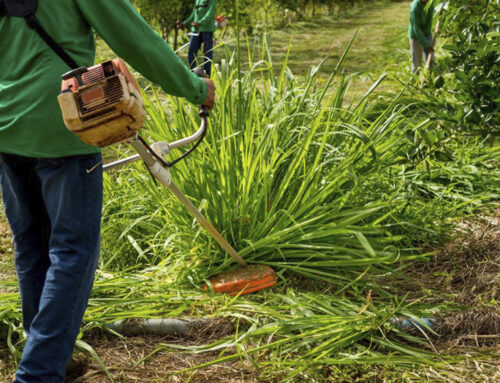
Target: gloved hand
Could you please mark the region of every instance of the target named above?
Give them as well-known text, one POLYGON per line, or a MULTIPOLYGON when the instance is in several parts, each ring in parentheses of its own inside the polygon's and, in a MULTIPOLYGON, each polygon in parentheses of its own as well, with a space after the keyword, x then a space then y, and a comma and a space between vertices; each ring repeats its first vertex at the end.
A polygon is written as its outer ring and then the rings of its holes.
POLYGON ((207 110, 212 110, 214 106, 215 100, 215 92, 216 88, 212 80, 211 80, 207 78, 203 78, 203 79, 207 85, 207 96, 206 100, 202 103, 202 105, 207 107, 209 109, 207 110))

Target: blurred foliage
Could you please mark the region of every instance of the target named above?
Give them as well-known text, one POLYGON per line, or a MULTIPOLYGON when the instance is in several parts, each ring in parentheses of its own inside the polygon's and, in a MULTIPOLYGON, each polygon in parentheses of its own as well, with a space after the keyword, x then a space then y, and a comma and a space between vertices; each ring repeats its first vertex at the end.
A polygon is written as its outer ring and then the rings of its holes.
POLYGON ((434 74, 433 86, 438 100, 437 117, 454 125, 457 131, 469 134, 490 135, 499 136, 500 116, 499 112, 500 90, 500 23, 498 17, 500 13, 500 2, 496 0, 456 0, 442 3, 443 7, 439 15, 442 25, 440 34, 444 41, 443 48, 446 54, 441 61, 434 74))
MULTIPOLYGON (((234 27, 236 23, 237 15, 241 26, 250 35, 258 31, 291 24, 294 20, 315 17, 321 14, 327 14, 331 15, 338 14, 359 4, 373 3, 375 0, 252 0, 218 0, 217 9, 217 14, 222 14, 229 20, 229 24, 234 27)), ((176 34, 176 20, 185 20, 194 7, 194 0, 171 0, 167 2, 162 0, 131 0, 144 18, 158 29, 164 38, 168 39, 172 33, 176 34)))

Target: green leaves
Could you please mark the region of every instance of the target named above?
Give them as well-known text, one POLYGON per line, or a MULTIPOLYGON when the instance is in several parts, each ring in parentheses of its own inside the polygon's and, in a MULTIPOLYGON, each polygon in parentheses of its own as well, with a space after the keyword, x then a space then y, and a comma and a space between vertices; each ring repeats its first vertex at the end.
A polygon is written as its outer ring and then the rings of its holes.
POLYGON ((498 1, 478 0, 472 8, 467 0, 460 0, 453 2, 449 2, 449 6, 444 15, 444 33, 447 41, 442 48, 450 54, 443 57, 437 69, 438 73, 434 80, 434 88, 445 90, 436 92, 442 104, 438 107, 441 118, 455 122, 457 131, 487 136, 488 134, 499 135, 500 120, 498 111, 499 107, 498 95, 500 91, 500 25, 497 18, 500 13, 500 7, 498 1), (451 74, 450 81, 444 81, 444 74, 451 74))

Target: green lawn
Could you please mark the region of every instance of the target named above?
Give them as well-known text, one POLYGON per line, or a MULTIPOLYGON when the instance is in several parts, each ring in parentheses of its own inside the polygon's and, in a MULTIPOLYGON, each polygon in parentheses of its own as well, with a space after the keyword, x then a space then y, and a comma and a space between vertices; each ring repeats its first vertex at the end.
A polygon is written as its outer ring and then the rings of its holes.
POLYGON ((326 78, 335 67, 341 55, 353 36, 358 32, 347 59, 344 65, 344 72, 348 74, 361 73, 362 77, 355 81, 354 88, 360 91, 367 90, 378 76, 386 71, 392 71, 402 65, 409 65, 407 54, 408 3, 384 2, 354 10, 344 15, 333 18, 328 16, 321 16, 315 21, 299 22, 286 29, 273 31, 271 35, 271 43, 273 58, 277 63, 282 63, 291 37, 292 48, 289 60, 289 66, 294 73, 305 74, 311 65, 316 65, 328 56, 320 73, 326 78))
MULTIPOLYGON (((355 8, 337 16, 322 15, 313 21, 298 21, 287 27, 268 31, 267 34, 275 67, 279 70, 286 56, 289 44, 292 44, 288 61, 289 68, 295 75, 306 75, 311 65, 316 65, 326 58, 320 72, 320 77, 326 80, 334 69, 339 59, 353 37, 358 32, 343 68, 343 73, 348 75, 357 73, 361 75, 352 82, 351 89, 353 96, 368 90, 376 79, 384 72, 393 72, 410 65, 407 46, 408 42, 407 32, 409 15, 409 4, 405 2, 390 2, 384 1, 355 8)), ((398 82, 387 79, 378 90, 395 90, 401 86, 398 82)), ((263 33, 250 37, 248 45, 259 47, 262 41, 263 33)), ((230 52, 235 48, 235 38, 224 41, 230 52)), ((215 56, 216 64, 225 54, 220 47, 215 56)))
MULTIPOLYGON (((296 21, 290 26, 257 33, 246 40, 246 36, 242 36, 242 43, 245 47, 247 42, 255 57, 259 57, 259 51, 265 33, 269 41, 273 60, 276 70, 280 69, 287 53, 289 44, 292 45, 287 65, 294 74, 302 76, 306 75, 311 65, 316 65, 326 58, 325 62, 320 70, 320 77, 326 80, 335 67, 338 61, 354 35, 358 32, 342 70, 347 75, 358 73, 351 86, 351 96, 362 93, 370 88, 373 83, 382 73, 398 71, 404 68, 409 68, 408 43, 407 33, 409 13, 409 2, 395 2, 381 1, 356 7, 336 16, 320 15, 316 20, 296 21)), ((228 32, 222 41, 218 39, 220 32, 216 32, 215 45, 219 45, 216 51, 214 60, 217 65, 225 56, 225 50, 232 53, 237 42, 234 34, 228 32)), ((113 54, 103 41, 99 40, 96 61, 113 58, 113 54)), ((377 91, 400 89, 400 83, 388 77, 377 91)), ((187 48, 179 54, 186 60, 187 48)), ((242 60, 247 59, 247 52, 242 52, 242 60)), ((144 80, 140 78, 140 84, 147 84, 144 80)))

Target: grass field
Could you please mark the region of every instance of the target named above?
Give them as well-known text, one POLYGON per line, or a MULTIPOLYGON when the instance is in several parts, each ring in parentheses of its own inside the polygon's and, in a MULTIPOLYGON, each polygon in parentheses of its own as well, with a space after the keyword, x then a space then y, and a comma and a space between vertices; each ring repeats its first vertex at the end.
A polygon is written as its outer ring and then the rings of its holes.
MULTIPOLYGON (((215 108, 208 137, 194 155, 173 170, 174 180, 250 261, 270 264, 279 271, 279 286, 256 295, 234 298, 202 292, 199 286, 208 277, 230 267, 231 263, 167 192, 153 184, 140 164, 105 178, 102 256, 82 338, 100 357, 80 347, 79 355, 91 356, 87 373, 76 381, 94 383, 113 382, 240 382, 245 383, 328 382, 500 382, 500 208, 495 184, 500 181, 498 148, 457 144, 453 147, 454 161, 441 162, 432 157, 413 168, 405 163, 409 146, 418 140, 421 127, 435 127, 393 100, 402 87, 400 79, 408 79, 409 66, 407 28, 409 2, 379 2, 355 8, 339 16, 324 16, 266 32, 271 54, 262 51, 263 34, 247 39, 251 59, 271 61, 276 78, 272 78, 270 68, 251 71, 244 62, 243 93, 233 92, 228 79, 239 77, 225 60, 236 44, 230 33, 216 53, 220 104, 215 108), (182 337, 118 337, 103 330, 103 324, 124 317, 156 317, 161 316, 207 317, 213 321, 182 337), (401 332, 390 320, 401 315, 436 317, 435 333, 425 329, 401 332), (356 33, 349 53, 332 84, 327 80, 356 33), (383 73, 389 74, 372 95, 363 96, 383 73), (309 69, 323 61, 318 79, 311 79, 309 69), (294 76, 280 75, 284 60, 294 76)), ((189 116, 187 103, 161 95, 147 103, 151 118, 147 130, 152 139, 168 139, 192 130, 198 124, 189 116)), ((10 303, 9 310, 19 312, 19 307, 11 293, 15 287, 11 233, 0 209, 0 298, 10 303)), ((10 382, 16 361, 0 341, 0 382, 10 382)), ((108 47, 99 40, 97 60, 113 57, 108 47)), ((6 313, 0 303, 0 329, 6 313)), ((106 159, 119 155, 106 149, 106 159)))

